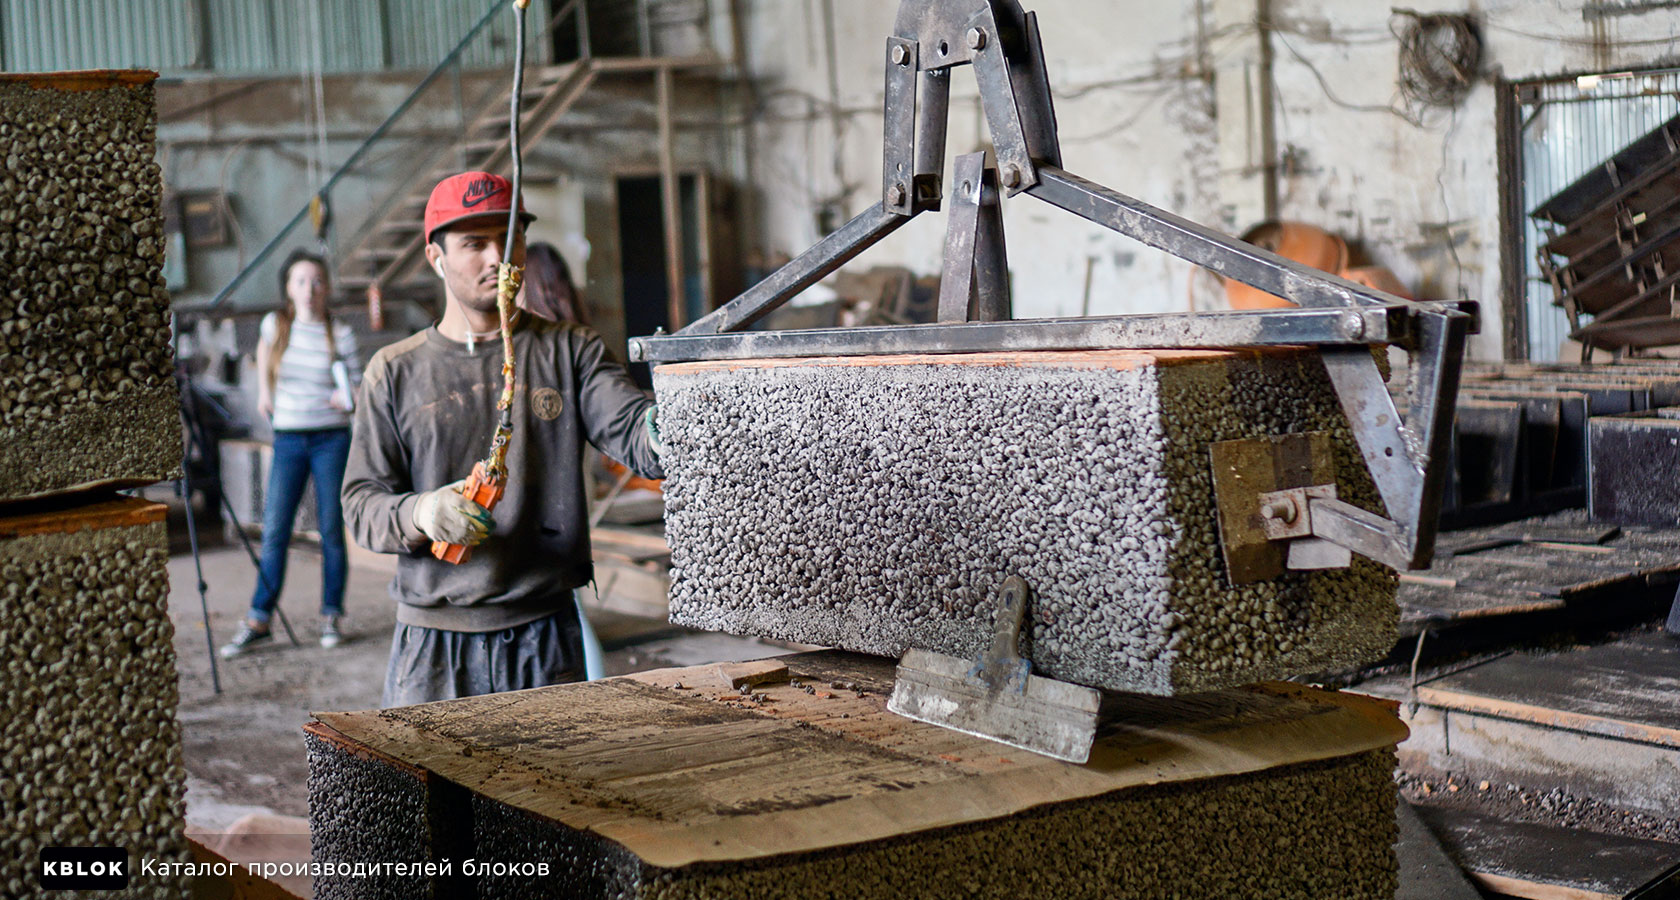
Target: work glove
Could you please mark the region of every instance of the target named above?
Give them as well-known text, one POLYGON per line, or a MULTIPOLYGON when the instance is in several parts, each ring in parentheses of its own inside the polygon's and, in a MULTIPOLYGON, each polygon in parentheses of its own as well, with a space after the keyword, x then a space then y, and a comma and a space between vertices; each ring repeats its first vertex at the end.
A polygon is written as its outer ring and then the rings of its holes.
POLYGON ((660 434, 657 418, 657 405, 647 410, 644 417, 649 439, 650 446, 657 456, 663 457, 666 448, 660 434))
POLYGON ((420 495, 413 509, 413 526, 432 541, 471 547, 483 542, 496 525, 487 510, 462 495, 461 491, 466 483, 464 479, 420 495))

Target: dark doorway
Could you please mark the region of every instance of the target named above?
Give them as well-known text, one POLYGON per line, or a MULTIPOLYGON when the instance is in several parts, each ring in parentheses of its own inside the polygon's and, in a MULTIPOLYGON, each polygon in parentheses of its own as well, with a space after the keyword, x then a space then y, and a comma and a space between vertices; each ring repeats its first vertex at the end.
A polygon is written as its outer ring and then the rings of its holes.
MULTIPOLYGON (((619 235, 626 337, 648 336, 660 328, 674 332, 671 321, 660 178, 656 176, 636 176, 617 179, 619 235)), ((700 265, 697 179, 692 173, 679 175, 679 198, 681 211, 684 264, 683 307, 689 321, 706 312, 700 265)), ((652 387, 648 365, 639 363, 629 366, 633 378, 644 388, 652 387)))

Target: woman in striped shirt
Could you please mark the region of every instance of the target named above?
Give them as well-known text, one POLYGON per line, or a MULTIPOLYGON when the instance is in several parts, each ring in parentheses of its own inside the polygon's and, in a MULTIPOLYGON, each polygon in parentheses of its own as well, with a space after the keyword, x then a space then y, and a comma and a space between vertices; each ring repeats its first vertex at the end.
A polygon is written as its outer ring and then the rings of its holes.
POLYGON ((321 646, 336 647, 341 639, 340 624, 347 573, 347 560, 340 495, 350 443, 353 379, 359 380, 361 370, 353 333, 345 323, 333 321, 325 305, 330 286, 324 259, 301 249, 288 257, 280 270, 283 308, 263 318, 257 352, 260 411, 271 419, 274 434, 272 460, 265 499, 262 550, 258 579, 247 621, 233 640, 222 648, 222 656, 232 658, 254 645, 271 639, 270 622, 284 579, 288 548, 296 511, 308 480, 314 480, 323 565, 321 646))

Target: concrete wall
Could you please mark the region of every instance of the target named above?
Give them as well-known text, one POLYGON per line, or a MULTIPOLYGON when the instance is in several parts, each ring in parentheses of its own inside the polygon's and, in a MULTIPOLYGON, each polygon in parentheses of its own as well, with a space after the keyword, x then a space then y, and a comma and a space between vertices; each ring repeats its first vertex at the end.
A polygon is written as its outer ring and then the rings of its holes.
MULTIPOLYGON (((1277 213, 1339 232, 1374 263, 1389 267, 1421 297, 1470 297, 1484 302, 1484 329, 1471 348, 1482 358, 1500 355, 1497 167, 1493 80, 1655 66, 1673 61, 1680 43, 1678 4, 1497 0, 1468 7, 1482 22, 1483 76, 1456 110, 1408 110, 1396 88, 1397 50, 1389 4, 1338 0, 1271 0, 1270 16, 1272 153, 1267 153, 1258 108, 1266 105, 1258 0, 1166 0, 1120 3, 1041 0, 1022 4, 1038 11, 1061 128, 1064 163, 1072 172, 1236 234, 1265 217, 1265 170, 1276 168, 1277 213), (1589 18, 1587 8, 1643 10, 1589 18)), ((749 127, 751 154, 739 162, 743 176, 764 193, 755 230, 759 252, 771 257, 799 252, 819 235, 818 222, 856 214, 879 197, 883 49, 898 3, 893 0, 743 0, 746 62, 761 113, 749 127)), ((1215 308, 1222 296, 1211 275, 1025 197, 1005 203, 1017 317, 1079 314, 1088 291, 1091 314, 1215 308)), ((860 261, 937 271, 942 245, 943 217, 929 214, 860 261)), ((970 69, 954 79, 950 153, 966 153, 988 145, 970 69)))

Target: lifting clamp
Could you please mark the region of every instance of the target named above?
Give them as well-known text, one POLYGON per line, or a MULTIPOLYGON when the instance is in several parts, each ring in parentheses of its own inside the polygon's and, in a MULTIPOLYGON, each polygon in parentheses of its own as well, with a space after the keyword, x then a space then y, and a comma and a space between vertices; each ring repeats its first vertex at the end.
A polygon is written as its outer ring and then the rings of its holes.
POLYGON ((1387 513, 1375 514, 1321 491, 1300 494, 1299 539, 1346 549, 1400 569, 1427 568, 1432 556, 1465 338, 1479 326, 1475 302, 1413 302, 1309 268, 1075 175, 1064 168, 1036 15, 1024 12, 1017 0, 904 0, 885 50, 883 177, 879 201, 732 301, 672 334, 631 339, 631 360, 654 363, 685 360, 1022 350, 1229 348, 1301 345, 1317 348, 1387 513), (1138 315, 1011 321, 999 201, 1024 193, 1155 248, 1295 303, 1296 309, 1138 315), (985 168, 980 154, 958 160, 948 229, 938 324, 753 332, 746 328, 925 211, 941 208, 951 72, 972 65, 994 148, 996 169, 985 168), (1410 393, 1403 419, 1372 354, 1373 345, 1401 346, 1411 356, 1410 393))

